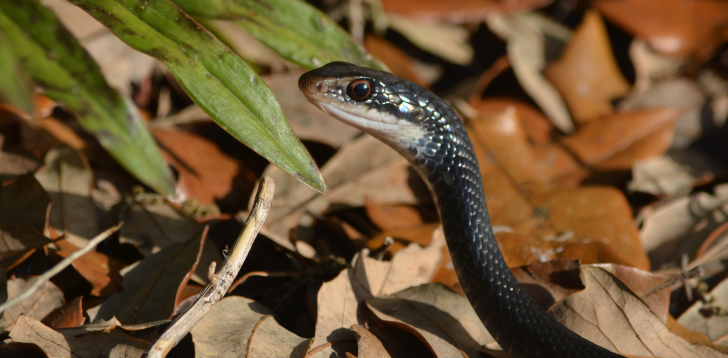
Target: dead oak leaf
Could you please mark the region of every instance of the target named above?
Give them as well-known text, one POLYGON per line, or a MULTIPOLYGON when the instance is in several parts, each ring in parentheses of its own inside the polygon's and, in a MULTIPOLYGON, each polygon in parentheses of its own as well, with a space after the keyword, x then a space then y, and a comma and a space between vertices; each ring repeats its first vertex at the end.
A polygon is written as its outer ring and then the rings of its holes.
POLYGON ((548 64, 544 71, 546 77, 562 95, 577 125, 589 122, 613 112, 611 100, 627 94, 630 90, 630 86, 621 73, 612 52, 605 26, 598 13, 593 10, 589 10, 585 14, 581 24, 577 27, 559 59, 548 64))

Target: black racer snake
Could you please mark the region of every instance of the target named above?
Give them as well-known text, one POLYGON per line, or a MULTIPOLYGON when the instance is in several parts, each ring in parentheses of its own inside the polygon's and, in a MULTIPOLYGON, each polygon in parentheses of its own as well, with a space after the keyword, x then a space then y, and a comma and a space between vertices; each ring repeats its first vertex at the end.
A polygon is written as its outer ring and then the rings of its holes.
POLYGON ((480 171, 471 142, 461 121, 451 107, 433 93, 415 84, 388 73, 374 70, 342 62, 333 62, 323 67, 306 73, 300 77, 298 87, 310 102, 331 116, 372 135, 395 149, 408 160, 427 184, 437 204, 448 246, 457 275, 465 293, 479 317, 493 337, 512 358, 531 357, 622 357, 579 336, 551 317, 532 300, 521 287, 506 264, 494 237, 487 210, 480 171))

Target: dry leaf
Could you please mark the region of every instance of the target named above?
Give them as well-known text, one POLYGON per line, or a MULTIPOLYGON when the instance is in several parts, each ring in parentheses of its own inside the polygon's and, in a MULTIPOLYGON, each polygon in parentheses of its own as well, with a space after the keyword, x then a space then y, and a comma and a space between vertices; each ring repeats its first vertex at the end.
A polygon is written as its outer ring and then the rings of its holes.
POLYGON ((500 37, 507 41, 507 54, 514 72, 520 84, 541 108, 554 126, 566 133, 571 133, 574 129, 573 122, 561 97, 554 87, 545 79, 541 73, 545 66, 547 61, 545 57, 547 52, 546 46, 555 43, 566 43, 570 36, 570 30, 536 13, 524 13, 516 15, 495 16, 488 19, 487 23, 490 29, 500 37), (545 36, 554 41, 545 41, 545 36))
POLYGON ((329 208, 331 203, 353 206, 363 206, 365 197, 380 203, 416 204, 423 200, 432 200, 424 184, 413 188, 412 183, 422 183, 416 173, 410 169, 407 161, 391 148, 370 136, 362 136, 343 147, 322 167, 321 172, 328 188, 327 193, 321 195, 274 166, 269 166, 264 174, 270 175, 276 182, 277 195, 273 199, 272 210, 262 232, 284 247, 294 250, 288 239, 288 230, 298 225, 310 226, 315 218, 311 215, 319 215, 329 208))
POLYGON ((55 329, 76 327, 82 325, 86 319, 83 314, 82 303, 82 296, 79 296, 72 301, 59 308, 56 309, 44 318, 41 322, 44 324, 55 329))
POLYGON ((412 18, 399 15, 392 13, 387 13, 388 21, 389 26, 404 36, 415 45, 424 50, 455 64, 463 66, 469 65, 473 58, 473 49, 468 41, 469 33, 467 29, 460 26, 441 23, 423 22, 412 18))
POLYGON ((385 10, 425 20, 436 20, 456 23, 473 22, 478 22, 486 19, 491 15, 502 13, 514 13, 545 6, 552 2, 552 0, 512 0, 508 1, 488 0, 460 0, 456 2, 445 2, 437 0, 385 0, 381 2, 385 10))
POLYGON ((682 160, 679 156, 666 154, 661 156, 637 162, 632 166, 632 179, 627 186, 630 191, 638 191, 648 193, 659 196, 673 196, 681 193, 685 193, 696 185, 712 181, 713 177, 712 169, 716 167, 709 160, 698 155, 691 155, 688 160, 682 160))
POLYGON ((390 69, 393 74, 427 88, 429 84, 417 71, 417 63, 401 49, 395 45, 384 39, 373 35, 367 34, 364 39, 364 43, 365 47, 370 54, 384 63, 390 69))
POLYGON ((88 335, 80 337, 66 336, 44 325, 31 317, 23 316, 18 320, 18 324, 10 331, 10 337, 16 342, 28 343, 36 345, 49 357, 97 357, 124 358, 143 357, 147 350, 151 347, 150 343, 134 338, 118 331, 106 333, 88 335))
POLYGON ((423 225, 424 222, 418 210, 412 206, 402 205, 380 205, 366 197, 364 205, 367 215, 374 225, 383 230, 390 230, 415 227, 423 225))
POLYGON ((474 119, 469 123, 473 129, 471 136, 479 163, 492 225, 510 228, 496 234, 501 250, 509 266, 521 266, 537 261, 545 262, 555 258, 581 258, 590 263, 601 262, 612 262, 639 267, 645 269, 650 267, 641 245, 632 217, 631 208, 622 194, 616 189, 596 187, 565 189, 557 189, 546 183, 520 124, 512 111, 494 115, 486 115, 474 119))
POLYGON ((107 319, 115 317, 122 323, 131 324, 161 320, 171 317, 177 302, 177 295, 184 287, 197 266, 207 232, 206 231, 182 243, 175 244, 141 261, 124 275, 123 287, 125 292, 112 295, 101 307, 96 318, 107 319))
MULTIPOLYGON (((63 292, 55 285, 51 281, 47 281, 42 284, 40 288, 29 297, 15 305, 10 307, 5 311, 0 319, 0 327, 7 330, 10 327, 21 317, 25 317, 38 319, 42 319, 54 310, 64 305, 63 292)), ((9 300, 19 295, 28 289, 34 283, 37 278, 15 278, 7 281, 7 299, 9 300)))
POLYGON ((52 203, 49 222, 51 226, 67 235, 69 240, 80 248, 100 232, 96 218, 96 207, 91 197, 93 190, 93 177, 88 161, 83 153, 68 147, 50 149, 45 158, 45 167, 36 174, 36 178, 50 196, 52 203))
POLYGON ((716 341, 728 334, 728 316, 720 312, 728 306, 728 280, 724 280, 717 285, 702 299, 698 300, 679 317, 677 322, 689 329, 706 335, 710 341, 716 341))
POLYGON ((665 152, 670 147, 675 122, 680 112, 670 108, 657 109, 616 114, 587 124, 578 129, 573 135, 561 138, 560 142, 573 153, 583 163, 599 170, 630 169, 633 162, 657 156, 665 152))
POLYGON ((373 334, 369 330, 357 324, 351 326, 350 329, 356 334, 358 347, 358 358, 391 358, 391 357, 384 347, 381 341, 373 334))
POLYGON ((678 78, 654 84, 641 93, 630 97, 620 103, 621 111, 628 112, 648 109, 673 108, 681 112, 675 128, 675 137, 672 144, 672 148, 685 148, 702 134, 704 122, 702 106, 706 98, 698 84, 683 78, 678 78))
POLYGON ((248 197, 252 191, 256 177, 254 173, 245 167, 243 163, 229 156, 223 152, 212 142, 202 137, 192 133, 176 130, 167 130, 159 128, 153 128, 152 133, 159 144, 166 161, 175 168, 179 175, 177 183, 177 191, 181 196, 182 201, 193 198, 203 205, 209 205, 214 204, 235 206, 238 197, 248 197))
POLYGON ((658 318, 643 301, 624 284, 603 268, 598 266, 582 266, 582 275, 586 289, 569 296, 552 307, 548 312, 572 330, 601 346, 621 353, 649 357, 653 356, 662 358, 677 357, 725 357, 721 353, 705 346, 693 345, 670 332, 663 321, 658 318))
POLYGON ((559 59, 548 64, 544 71, 546 77, 562 95, 576 123, 583 124, 612 113, 613 109, 611 102, 614 98, 626 95, 631 87, 622 75, 613 55, 604 23, 598 13, 593 10, 588 10, 585 14, 581 24, 577 27, 559 59))
POLYGON ((649 0, 596 0, 591 3, 606 17, 637 37, 644 39, 650 46, 658 51, 672 55, 694 55, 704 51, 708 51, 728 39, 728 3, 722 1, 702 0, 698 1, 686 0, 666 0, 657 2, 649 0))
POLYGON ((50 209, 50 198, 32 174, 19 177, 9 184, 0 185, 0 253, 5 254, 40 247, 50 242, 43 234, 46 226, 50 209))
POLYGON ((692 237, 692 241, 703 242, 700 237, 704 238, 720 224, 728 219, 723 212, 728 201, 728 186, 721 185, 714 188, 714 195, 702 192, 664 202, 653 208, 648 208, 639 214, 643 217, 644 222, 640 231, 640 236, 646 250, 656 265, 674 258, 676 251, 684 241, 692 237), (706 219, 710 220, 698 230, 692 231, 697 224, 706 219))
POLYGON ((439 229, 440 235, 433 234, 433 244, 426 248, 422 248, 414 244, 399 252, 393 257, 391 262, 382 262, 368 257, 360 253, 355 259, 354 268, 342 271, 334 280, 324 283, 319 291, 317 303, 318 310, 316 322, 316 334, 310 349, 322 349, 325 354, 331 350, 326 344, 350 341, 355 337, 348 327, 360 323, 357 315, 358 305, 368 298, 390 294, 411 286, 429 282, 443 257, 442 252, 445 245, 444 237, 439 229))
MULTIPOLYGON (((431 351, 438 357, 452 357, 465 355, 469 357, 478 357, 481 351, 494 354, 500 349, 482 323, 466 298, 439 284, 429 284, 410 288, 384 297, 367 298, 366 303, 370 310, 379 318, 386 322, 411 333, 427 344, 431 351), (483 346, 490 348, 484 350, 483 346)), ((498 356, 507 357, 501 350, 498 356)))
POLYGON ((299 337, 279 325, 265 306, 244 297, 229 296, 217 303, 213 308, 190 332, 195 346, 195 357, 201 357, 304 357, 308 349, 309 339, 299 337))
MULTIPOLYGON (((109 296, 114 293, 122 292, 122 278, 119 272, 125 266, 121 262, 102 253, 94 251, 91 251, 76 259, 72 264, 75 270, 89 282, 92 286, 91 295, 96 296, 109 296)), ((67 257, 79 248, 65 240, 54 241, 54 243, 60 250, 56 253, 63 258, 67 257)), ((54 325, 49 324, 52 328, 59 328, 54 325)))

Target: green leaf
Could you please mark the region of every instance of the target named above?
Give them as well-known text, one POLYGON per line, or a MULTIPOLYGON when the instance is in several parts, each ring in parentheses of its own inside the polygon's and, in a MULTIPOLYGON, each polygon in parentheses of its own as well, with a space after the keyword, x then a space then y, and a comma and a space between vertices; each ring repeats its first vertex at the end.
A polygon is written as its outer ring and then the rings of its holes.
POLYGON ((133 106, 127 102, 105 82, 98 66, 72 35, 65 29, 52 12, 44 7, 36 0, 2 0, 0 4, 0 29, 6 33, 29 75, 44 89, 46 95, 68 109, 78 114, 81 125, 95 136, 106 150, 127 170, 140 180, 162 194, 169 195, 174 194, 174 183, 172 176, 151 135, 133 106))
POLYGON ((123 41, 135 49, 156 58, 165 64, 194 101, 218 124, 236 138, 288 173, 296 177, 316 190, 325 191, 325 184, 313 160, 292 131, 276 99, 268 87, 243 60, 170 1, 166 0, 148 1, 126 0, 70 0, 102 23, 123 41))
POLYGON ((262 42, 285 58, 307 69, 313 69, 334 61, 344 61, 381 70, 386 70, 385 66, 373 58, 352 40, 348 33, 326 15, 314 7, 300 0, 210 0, 206 1, 194 0, 174 0, 184 11, 193 16, 202 18, 228 20, 234 21, 262 42))
POLYGON ((20 59, 17 55, 10 40, 0 27, 0 46, 3 50, 0 53, 0 102, 7 102, 28 114, 32 114, 33 108, 32 90, 30 80, 20 64, 20 59))

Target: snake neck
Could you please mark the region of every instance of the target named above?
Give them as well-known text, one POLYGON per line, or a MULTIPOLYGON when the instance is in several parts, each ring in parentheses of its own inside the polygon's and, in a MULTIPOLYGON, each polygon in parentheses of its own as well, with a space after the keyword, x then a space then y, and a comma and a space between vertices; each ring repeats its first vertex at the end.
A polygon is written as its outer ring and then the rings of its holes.
POLYGON ((428 186, 437 205, 454 268, 464 291, 475 311, 493 337, 511 357, 621 357, 584 339, 556 321, 535 303, 522 288, 507 265, 495 239, 487 208, 480 170, 474 150, 461 121, 453 112, 446 125, 434 123, 428 127, 424 139, 410 146, 405 155, 428 186))

